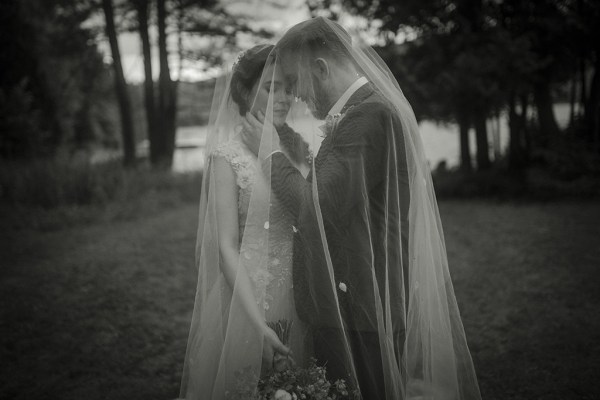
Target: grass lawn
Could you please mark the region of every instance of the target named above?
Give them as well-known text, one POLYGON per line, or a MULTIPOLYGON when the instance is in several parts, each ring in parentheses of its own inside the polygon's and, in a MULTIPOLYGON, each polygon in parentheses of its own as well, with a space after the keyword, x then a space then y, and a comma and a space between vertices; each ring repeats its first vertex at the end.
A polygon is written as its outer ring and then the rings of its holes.
MULTIPOLYGON (((195 285, 194 250, 197 219, 197 205, 185 205, 180 208, 132 221, 93 224, 43 232, 19 230, 0 231, 0 289, 2 305, 0 312, 0 399, 171 399, 177 397, 195 285)), ((600 261, 600 204, 589 202, 519 204, 476 201, 442 201, 440 206, 455 289, 484 399, 600 399, 598 380, 600 368, 600 261)))

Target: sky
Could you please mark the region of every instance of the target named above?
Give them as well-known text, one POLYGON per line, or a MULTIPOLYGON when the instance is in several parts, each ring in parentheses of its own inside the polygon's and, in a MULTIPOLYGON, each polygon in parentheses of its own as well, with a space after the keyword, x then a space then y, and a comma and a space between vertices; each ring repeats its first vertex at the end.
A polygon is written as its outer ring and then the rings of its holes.
MULTIPOLYGON (((305 0, 227 0, 221 2, 230 13, 245 15, 249 17, 254 28, 264 28, 277 32, 279 36, 290 27, 310 17, 305 0)), ((131 83, 138 83, 144 81, 143 60, 141 53, 141 43, 137 32, 119 34, 119 44, 124 72, 127 81, 131 83)), ((187 61, 183 64, 181 80, 188 81, 197 81, 209 78, 219 72, 214 70, 206 74, 199 63, 187 61)), ((171 78, 178 79, 179 59, 176 53, 177 35, 168 35, 168 46, 171 54, 170 58, 171 78)), ((184 47, 200 46, 204 43, 201 37, 184 38, 184 47)), ((111 60, 110 48, 107 40, 101 40, 100 49, 105 55, 107 62, 111 60)), ((153 46, 152 53, 155 80, 158 75, 158 52, 156 46, 153 46)), ((238 43, 244 47, 251 47, 254 43, 243 35, 238 35, 238 43)), ((150 33, 152 43, 156 43, 157 30, 153 29, 150 33)))

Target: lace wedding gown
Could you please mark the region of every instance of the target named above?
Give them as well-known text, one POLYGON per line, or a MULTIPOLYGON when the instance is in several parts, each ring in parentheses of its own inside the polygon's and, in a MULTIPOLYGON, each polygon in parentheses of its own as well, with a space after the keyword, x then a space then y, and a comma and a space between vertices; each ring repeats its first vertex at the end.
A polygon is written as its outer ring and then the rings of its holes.
MULTIPOLYGON (((274 322, 285 319, 293 322, 289 344, 292 351, 297 357, 296 362, 303 363, 305 329, 302 325, 295 311, 292 278, 293 235, 297 230, 293 223, 292 217, 270 191, 255 157, 239 140, 233 139, 220 145, 213 151, 213 157, 223 157, 234 170, 238 192, 238 214, 240 245, 240 259, 253 285, 256 303, 264 310, 266 322, 274 322), (269 204, 268 220, 257 220, 248 215, 251 201, 261 203, 269 204), (243 237, 244 244, 240 243, 243 237)), ((229 297, 231 290, 222 279, 222 292, 229 297)))

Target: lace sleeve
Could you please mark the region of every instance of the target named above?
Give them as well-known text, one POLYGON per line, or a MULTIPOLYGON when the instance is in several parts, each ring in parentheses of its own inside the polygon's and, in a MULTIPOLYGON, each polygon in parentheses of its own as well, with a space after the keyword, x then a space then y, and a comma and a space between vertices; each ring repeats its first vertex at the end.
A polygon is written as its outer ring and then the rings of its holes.
POLYGON ((246 152, 244 150, 241 143, 234 141, 230 141, 218 146, 212 153, 211 157, 222 157, 230 164, 236 176, 236 184, 242 189, 246 189, 252 182, 254 180, 255 170, 251 156, 246 152))

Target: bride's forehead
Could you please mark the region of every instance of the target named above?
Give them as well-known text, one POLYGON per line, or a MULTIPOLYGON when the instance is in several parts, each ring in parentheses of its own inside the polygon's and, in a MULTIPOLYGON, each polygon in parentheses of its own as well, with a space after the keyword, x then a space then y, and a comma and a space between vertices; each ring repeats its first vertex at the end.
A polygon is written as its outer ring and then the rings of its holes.
POLYGON ((264 79, 269 80, 273 79, 278 80, 279 80, 283 79, 284 75, 281 65, 275 64, 270 64, 266 66, 265 65, 265 69, 263 73, 264 79))

